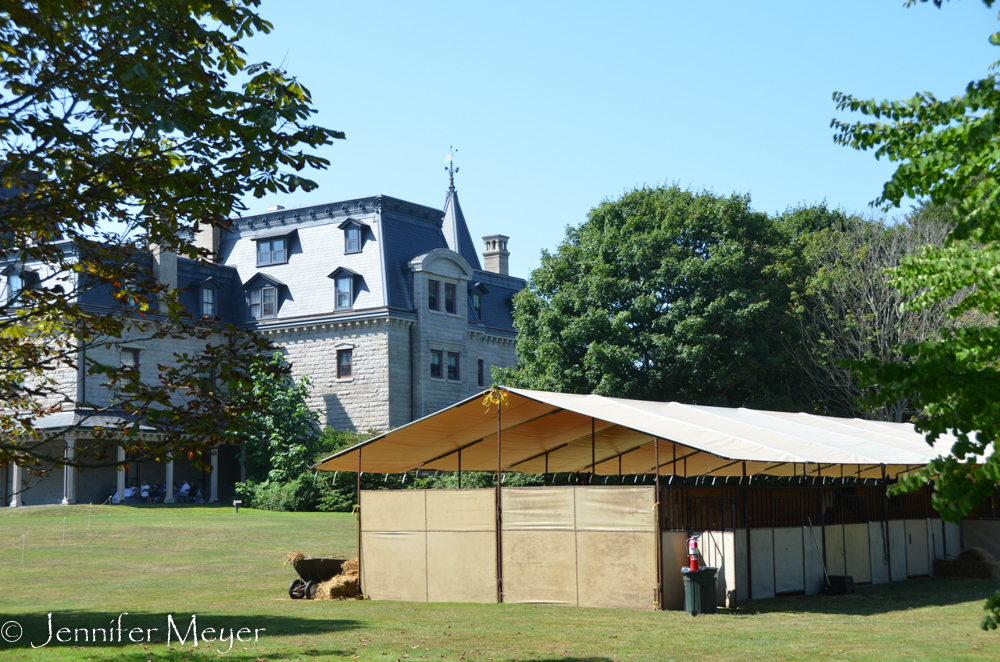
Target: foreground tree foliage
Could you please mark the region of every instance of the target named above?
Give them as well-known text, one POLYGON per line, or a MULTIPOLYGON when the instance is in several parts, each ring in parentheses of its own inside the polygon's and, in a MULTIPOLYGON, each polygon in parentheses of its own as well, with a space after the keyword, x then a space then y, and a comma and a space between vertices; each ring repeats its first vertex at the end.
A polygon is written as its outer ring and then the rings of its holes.
MULTIPOLYGON (((198 229, 224 228, 244 195, 314 188, 314 183, 296 174, 307 167, 324 168, 328 161, 308 152, 344 135, 307 123, 313 111, 307 89, 268 63, 248 65, 240 41, 272 26, 256 14, 257 0, 11 0, 0 9, 0 184, 0 255, 14 263, 15 276, 0 309, 0 464, 11 461, 40 470, 65 461, 60 447, 35 425, 43 417, 76 403, 83 427, 96 415, 122 412, 129 423, 124 444, 132 460, 160 459, 168 453, 188 453, 197 460, 205 447, 223 440, 242 414, 230 395, 248 386, 248 363, 268 344, 261 337, 209 320, 189 319, 176 296, 153 281, 148 247, 162 247, 186 258, 205 259, 208 252, 195 246, 191 237, 198 229), (88 349, 110 346, 125 338, 133 341, 190 338, 203 341, 200 349, 139 377, 131 368, 92 359, 77 363, 88 349), (116 402, 78 402, 73 375, 102 381, 116 391, 116 402), (80 300, 92 292, 110 292, 114 306, 85 305, 80 300), (138 435, 140 422, 156 428, 157 435, 138 435)), ((105 428, 90 442, 80 439, 72 466, 116 465, 117 455, 106 451, 105 428)))
MULTIPOLYGON (((794 321, 788 316, 793 282, 803 279, 803 265, 788 232, 765 214, 751 210, 749 196, 725 196, 666 187, 637 189, 593 209, 582 226, 567 229, 567 237, 554 254, 543 253, 542 262, 514 303, 520 364, 516 370, 499 370, 495 376, 503 384, 558 391, 725 406, 749 406, 774 409, 811 409, 805 376, 790 356, 783 341, 797 333, 794 321)), ((817 221, 815 212, 802 212, 798 225, 817 221)))
MULTIPOLYGON (((932 246, 909 258, 893 271, 893 283, 908 300, 907 309, 916 313, 944 303, 953 321, 971 313, 993 320, 1000 310, 1000 174, 998 154, 1000 143, 1000 78, 994 73, 969 83, 964 93, 944 101, 927 92, 902 101, 865 101, 840 92, 834 95, 838 109, 859 112, 877 120, 852 123, 834 120, 836 142, 857 149, 868 150, 899 164, 876 203, 897 207, 904 197, 927 197, 937 205, 953 204, 955 228, 945 246, 932 246)), ((912 359, 906 363, 861 362, 857 366, 871 406, 910 396, 920 413, 915 422, 931 443, 947 431, 960 439, 951 452, 903 482, 902 489, 913 489, 928 480, 935 479, 934 505, 946 520, 958 521, 991 494, 1000 480, 1000 458, 996 444, 1000 430, 1000 326, 992 324, 946 329, 939 339, 908 344, 902 350, 912 359)), ((1000 616, 1000 591, 987 601, 983 628, 996 629, 1000 616)), ((990 37, 991 44, 1000 45, 999 31, 990 37)))

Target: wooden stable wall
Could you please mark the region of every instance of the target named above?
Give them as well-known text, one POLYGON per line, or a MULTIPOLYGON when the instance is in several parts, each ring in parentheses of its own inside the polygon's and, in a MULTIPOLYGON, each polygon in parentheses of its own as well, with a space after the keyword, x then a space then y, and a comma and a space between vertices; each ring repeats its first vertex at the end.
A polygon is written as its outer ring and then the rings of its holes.
MULTIPOLYGON (((699 543, 703 564, 720 568, 719 604, 728 606, 749 599, 767 599, 783 594, 805 593, 809 595, 819 593, 824 585, 823 560, 830 575, 852 575, 856 583, 883 583, 932 574, 933 559, 958 555, 963 529, 968 532, 970 522, 966 521, 962 527, 939 520, 906 520, 818 527, 783 527, 751 529, 748 548, 746 529, 731 532, 703 531, 699 543)), ((686 562, 684 543, 689 534, 675 531, 664 533, 665 606, 670 609, 683 602, 683 592, 679 570, 686 562)), ((975 522, 977 544, 984 546, 988 541, 1000 548, 1000 522, 975 522)))

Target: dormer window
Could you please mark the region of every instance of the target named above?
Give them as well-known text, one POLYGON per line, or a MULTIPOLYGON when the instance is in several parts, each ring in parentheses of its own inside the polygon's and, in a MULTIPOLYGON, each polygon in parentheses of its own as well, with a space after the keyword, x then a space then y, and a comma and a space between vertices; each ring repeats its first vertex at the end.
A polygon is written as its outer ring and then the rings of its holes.
POLYGON ((275 318, 280 307, 284 290, 284 296, 288 297, 288 287, 283 283, 268 275, 262 274, 257 274, 246 283, 241 289, 246 291, 249 319, 256 320, 275 318))
POLYGON ((277 306, 277 288, 269 286, 249 291, 249 297, 250 315, 252 319, 261 319, 272 318, 276 316, 277 306))
POLYGON ((262 266, 282 264, 286 264, 289 260, 291 249, 292 239, 296 233, 295 229, 285 227, 264 231, 253 238, 256 243, 257 266, 262 266))
POLYGON ((336 309, 348 309, 352 308, 353 293, 352 280, 350 276, 344 275, 335 279, 336 285, 336 309))
POLYGON ((9 305, 17 305, 17 300, 24 288, 24 282, 22 274, 17 271, 12 271, 7 277, 6 286, 4 296, 5 303, 9 305))
POLYGON ((345 231, 345 253, 351 253, 360 252, 360 228, 357 226, 349 226, 345 231))
POLYGON ((201 290, 201 311, 203 317, 214 318, 217 316, 217 312, 216 291, 209 287, 203 287, 201 290))
POLYGON ((281 264, 287 262, 287 238, 277 238, 279 239, 262 240, 257 242, 257 265, 260 266, 274 264, 281 264))
POLYGON ((37 283, 38 278, 35 273, 27 270, 23 270, 12 266, 9 266, 0 273, 6 277, 3 292, 3 303, 8 306, 17 307, 25 305, 23 293, 37 283))
POLYGON ((363 225, 357 221, 349 219, 337 226, 344 231, 344 254, 360 253, 362 251, 363 231, 363 225))
POLYGON ((334 306, 335 310, 351 310, 362 278, 359 274, 343 267, 340 267, 327 276, 334 281, 334 306))
POLYGON ((482 308, 483 296, 489 292, 481 283, 471 283, 468 288, 469 296, 469 304, 471 307, 474 319, 479 322, 482 322, 482 308))

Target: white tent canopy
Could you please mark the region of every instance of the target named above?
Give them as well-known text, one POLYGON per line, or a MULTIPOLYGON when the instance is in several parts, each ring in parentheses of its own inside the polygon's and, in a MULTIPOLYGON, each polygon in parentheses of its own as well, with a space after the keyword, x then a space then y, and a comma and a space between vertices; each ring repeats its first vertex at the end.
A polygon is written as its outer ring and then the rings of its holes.
POLYGON ((485 409, 482 394, 326 458, 315 467, 322 470, 397 473, 419 469, 454 471, 496 471, 499 462, 501 470, 527 473, 592 472, 603 475, 654 473, 683 476, 733 476, 747 474, 880 477, 897 475, 949 453, 955 437, 941 437, 932 448, 913 425, 792 413, 690 405, 505 388, 509 405, 485 409))

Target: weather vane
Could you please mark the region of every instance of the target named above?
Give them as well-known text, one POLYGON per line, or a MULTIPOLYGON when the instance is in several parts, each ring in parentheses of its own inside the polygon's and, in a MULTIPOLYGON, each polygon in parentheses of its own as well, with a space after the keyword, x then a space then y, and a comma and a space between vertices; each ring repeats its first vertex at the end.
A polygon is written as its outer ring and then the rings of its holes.
POLYGON ((459 171, 459 167, 454 167, 453 154, 459 151, 451 146, 450 146, 448 155, 447 155, 445 160, 448 165, 444 169, 449 172, 450 182, 450 188, 454 189, 454 175, 459 171))

